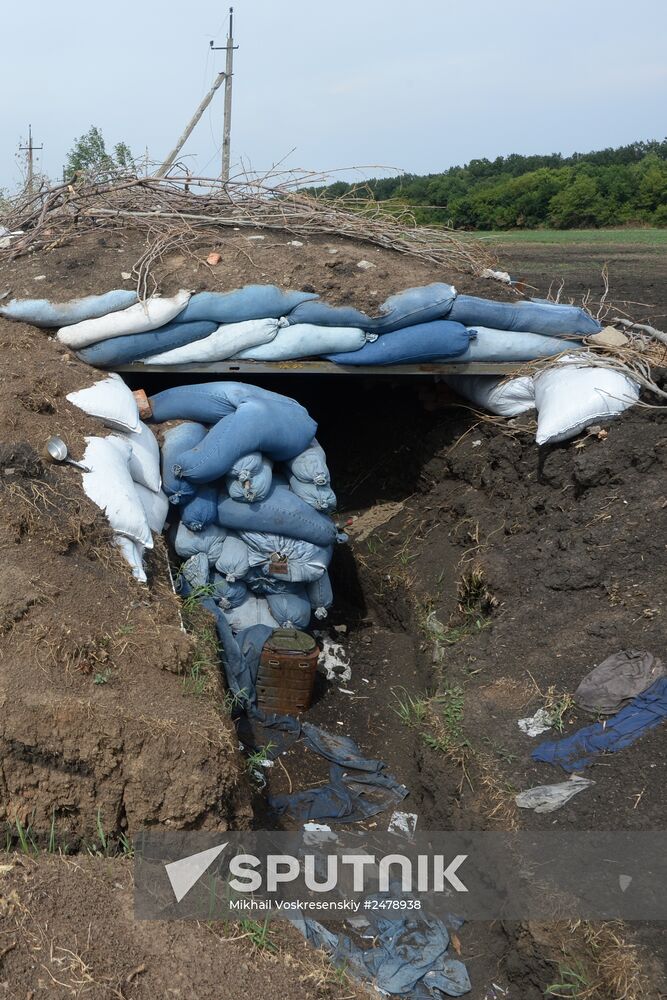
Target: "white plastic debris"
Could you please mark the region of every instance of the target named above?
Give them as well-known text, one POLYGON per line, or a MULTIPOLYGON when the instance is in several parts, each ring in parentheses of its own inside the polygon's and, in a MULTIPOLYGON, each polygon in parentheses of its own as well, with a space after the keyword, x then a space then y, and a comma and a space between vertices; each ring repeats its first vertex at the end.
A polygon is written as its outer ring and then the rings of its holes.
POLYGON ((327 680, 343 682, 350 680, 352 674, 350 659, 343 646, 326 635, 322 640, 322 649, 318 661, 318 668, 325 676, 327 680))
POLYGON ((482 271, 481 277, 496 280, 506 284, 511 284, 512 279, 508 272, 487 268, 482 271))
POLYGON ((418 814, 409 813, 398 811, 394 811, 391 816, 387 830, 390 833, 411 837, 415 832, 418 818, 418 814))
POLYGON ((374 263, 364 259, 362 259, 357 263, 357 267, 362 270, 367 270, 377 267, 374 263))
POLYGON ((558 810, 574 796, 587 787, 596 783, 592 780, 575 775, 571 775, 567 781, 552 785, 537 786, 520 793, 515 798, 516 804, 521 808, 531 808, 537 813, 548 813, 558 810))
POLYGON ((552 719, 551 715, 545 708, 541 708, 531 717, 524 718, 518 720, 518 725, 521 731, 533 738, 537 737, 550 729, 552 725, 552 719))

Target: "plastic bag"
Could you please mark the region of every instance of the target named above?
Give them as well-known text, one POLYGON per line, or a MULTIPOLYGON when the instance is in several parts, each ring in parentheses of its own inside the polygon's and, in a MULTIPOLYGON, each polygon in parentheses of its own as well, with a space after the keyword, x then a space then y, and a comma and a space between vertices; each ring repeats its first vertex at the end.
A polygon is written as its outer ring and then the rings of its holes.
POLYGON ((299 538, 292 538, 269 533, 240 531, 240 536, 249 548, 249 564, 251 568, 259 566, 270 575, 291 583, 308 581, 317 579, 325 572, 332 558, 332 546, 323 547, 306 542, 299 538))
POLYGON ((139 546, 134 540, 119 534, 114 534, 114 542, 120 550, 124 558, 131 568, 133 577, 138 581, 142 583, 147 583, 147 578, 143 564, 143 547, 139 546))
POLYGON ((205 292, 193 295, 180 318, 185 322, 204 320, 212 320, 219 324, 234 324, 251 320, 267 318, 279 318, 285 316, 297 305, 308 300, 319 298, 316 294, 297 291, 284 291, 272 285, 248 285, 227 293, 205 292))
POLYGON ((578 307, 545 302, 544 300, 532 302, 503 302, 465 295, 460 295, 455 299, 448 317, 469 327, 482 327, 508 331, 528 331, 536 334, 555 337, 576 335, 585 336, 598 332, 601 328, 600 323, 584 310, 578 307))
POLYGON ((287 467, 292 475, 302 482, 315 484, 320 486, 329 485, 331 481, 324 450, 314 438, 305 450, 286 463, 287 467))
POLYGON ((210 565, 215 565, 220 558, 226 537, 226 530, 216 525, 212 525, 199 532, 192 532, 180 521, 173 537, 173 542, 176 553, 183 558, 188 558, 198 553, 205 553, 210 565))
POLYGON ((145 514, 151 532, 155 534, 161 534, 165 525, 169 510, 169 504, 168 499, 162 490, 153 491, 140 484, 135 481, 135 489, 145 514))
POLYGON ((350 327, 337 327, 317 326, 309 324, 300 324, 280 329, 273 340, 262 345, 241 351, 236 355, 237 359, 264 361, 280 361, 310 357, 316 357, 333 352, 347 352, 360 350, 369 338, 376 339, 374 334, 367 335, 362 329, 350 327))
POLYGON ((258 451, 250 455, 241 457, 232 467, 226 478, 226 483, 229 495, 232 499, 242 502, 259 502, 267 496, 272 483, 272 474, 273 464, 271 460, 263 456, 258 451))
POLYGON ((73 350, 77 350, 106 339, 131 334, 137 334, 158 328, 173 320, 185 307, 190 297, 190 291, 181 290, 175 296, 167 297, 154 296, 143 302, 139 302, 123 310, 61 328, 56 335, 58 341, 73 350))
POLYGON ((233 532, 229 532, 222 545, 220 554, 215 563, 216 570, 224 575, 228 582, 232 583, 247 576, 249 568, 249 551, 245 542, 233 532))
POLYGON ((394 332, 385 333, 374 342, 366 343, 361 350, 351 353, 337 353, 327 354, 328 359, 338 364, 358 366, 364 365, 375 366, 412 363, 439 360, 460 355, 466 350, 474 334, 459 323, 440 320, 400 329, 394 332))
POLYGON ((215 523, 217 515, 218 492, 214 486, 200 486, 194 495, 182 504, 180 511, 181 520, 192 532, 198 532, 215 523))
POLYGON ((161 486, 160 463, 160 449, 156 437, 147 425, 140 421, 138 431, 124 438, 129 441, 132 451, 129 464, 130 473, 134 481, 153 491, 159 490, 161 486))
POLYGON ((538 426, 536 440, 538 445, 551 444, 569 439, 588 426, 609 420, 619 415, 635 403, 639 396, 639 384, 621 372, 594 365, 586 365, 585 358, 567 356, 558 364, 541 372, 534 377, 536 407, 538 412, 538 426))
POLYGON ((334 598, 331 582, 327 569, 320 578, 309 582, 306 586, 306 593, 315 616, 318 620, 322 620, 326 618, 328 614, 328 609, 332 606, 334 598))
POLYGON ((91 416, 98 418, 107 426, 117 430, 135 433, 140 431, 140 420, 137 404, 131 391, 119 375, 114 373, 106 378, 95 383, 90 387, 67 394, 68 401, 91 416))
POLYGON ((0 308, 0 316, 11 320, 23 322, 45 328, 55 328, 65 326, 100 317, 132 306, 137 300, 136 292, 128 290, 113 290, 101 295, 90 296, 61 303, 53 303, 45 299, 13 300, 0 308))
POLYGON ((147 357, 146 361, 152 364, 183 364, 199 362, 211 362, 231 358, 248 349, 255 349, 262 345, 267 345, 275 339, 280 327, 287 324, 287 320, 263 319, 233 324, 228 324, 217 327, 215 331, 204 338, 170 350, 147 357))
POLYGON ((240 503, 228 497, 221 498, 218 505, 218 523, 229 529, 240 532, 247 531, 255 531, 287 536, 293 539, 300 539, 318 546, 331 546, 336 540, 337 532, 334 524, 329 518, 314 510, 286 487, 274 484, 265 500, 255 504, 240 503))
POLYGON ((129 471, 131 448, 128 442, 118 438, 86 437, 87 446, 82 463, 91 470, 82 474, 83 491, 97 506, 101 508, 115 533, 128 537, 140 545, 151 549, 153 545, 151 532, 142 506, 129 471))
POLYGON ((152 355, 193 343, 208 336, 216 330, 217 324, 213 322, 201 322, 185 323, 177 319, 153 331, 110 338, 77 351, 77 357, 87 363, 96 367, 107 368, 122 364, 136 362, 143 359, 146 363, 150 363, 152 355))
POLYGON ((481 408, 500 416, 513 417, 535 408, 535 394, 532 376, 526 376, 510 379, 493 376, 454 375, 443 377, 443 381, 461 396, 481 408))
POLYGON ((330 486, 318 486, 311 483, 305 483, 292 476, 289 481, 290 489, 305 502, 315 509, 324 513, 331 513, 336 509, 337 503, 337 498, 330 486))
MULTIPOLYGON (((183 423, 171 428, 165 432, 161 451, 163 487, 171 502, 178 504, 181 500, 181 492, 182 482, 173 475, 173 467, 181 453, 188 450, 203 440, 208 430, 204 425, 190 421, 184 421, 183 423)), ((195 490, 191 490, 188 495, 194 495, 195 490)))
POLYGON ((311 606, 303 586, 299 586, 288 592, 273 594, 269 593, 266 598, 271 614, 278 622, 281 628, 307 629, 310 623, 311 615, 311 606))

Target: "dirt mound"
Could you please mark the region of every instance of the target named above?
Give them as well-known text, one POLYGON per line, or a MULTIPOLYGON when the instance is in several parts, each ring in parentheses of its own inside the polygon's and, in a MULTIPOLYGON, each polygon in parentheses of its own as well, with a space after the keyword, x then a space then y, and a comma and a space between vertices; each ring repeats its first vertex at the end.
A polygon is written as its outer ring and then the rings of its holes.
POLYGON ((222 828, 249 824, 249 801, 230 723, 223 709, 217 669, 206 692, 191 678, 195 642, 181 630, 178 602, 166 582, 166 554, 160 541, 151 557, 152 583, 148 589, 134 582, 111 541, 109 528, 99 510, 83 496, 79 471, 69 466, 55 467, 42 460, 43 444, 53 432, 65 437, 75 457, 82 456, 85 433, 99 433, 100 426, 65 401, 66 393, 91 383, 91 369, 66 357, 44 333, 0 321, 0 336, 6 361, 0 396, 0 550, 4 570, 0 584, 0 677, 2 770, 0 774, 0 816, 16 833, 16 822, 42 842, 49 836, 70 847, 97 836, 99 823, 108 835, 128 833, 146 823, 222 828))

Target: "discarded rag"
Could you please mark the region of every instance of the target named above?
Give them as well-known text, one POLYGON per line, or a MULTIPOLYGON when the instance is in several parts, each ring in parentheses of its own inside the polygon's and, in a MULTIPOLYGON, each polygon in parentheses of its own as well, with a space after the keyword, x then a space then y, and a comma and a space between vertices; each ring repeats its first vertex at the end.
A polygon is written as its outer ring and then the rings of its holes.
MULTIPOLYGON (((369 948, 360 948, 347 935, 335 933, 300 913, 290 920, 309 943, 330 953, 334 964, 346 968, 358 980, 372 982, 380 993, 394 995, 407 995, 418 1000, 435 1000, 440 993, 458 998, 472 990, 465 964, 448 956, 450 939, 445 925, 437 919, 423 917, 394 919, 377 916, 371 911, 362 937, 373 942, 369 948)), ((381 900, 383 896, 377 895, 368 898, 381 900)))
POLYGON ((610 656, 597 666, 584 677, 574 694, 575 703, 584 710, 605 715, 612 714, 620 709, 622 705, 643 693, 661 677, 665 676, 667 672, 662 661, 651 653, 646 651, 624 650, 610 656))
POLYGON ((640 696, 632 701, 614 716, 603 723, 596 723, 580 730, 561 740, 542 743, 532 753, 532 759, 560 766, 567 772, 577 771, 593 763, 599 753, 615 752, 631 745, 645 733, 659 725, 667 716, 667 677, 662 677, 640 696))
POLYGON ((515 798, 516 804, 521 808, 531 808, 537 813, 550 813, 560 808, 579 792, 596 782, 577 775, 571 775, 567 781, 558 784, 537 786, 517 794, 515 798))

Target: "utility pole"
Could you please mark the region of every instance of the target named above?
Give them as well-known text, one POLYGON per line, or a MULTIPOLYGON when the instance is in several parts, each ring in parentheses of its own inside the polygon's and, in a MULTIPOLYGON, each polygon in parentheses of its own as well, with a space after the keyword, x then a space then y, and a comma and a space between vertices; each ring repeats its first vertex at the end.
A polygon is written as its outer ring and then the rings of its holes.
POLYGON ((226 51, 226 63, 224 75, 225 83, 223 136, 222 151, 222 162, 221 177, 223 184, 229 182, 230 164, 231 135, 232 91, 233 69, 233 51, 239 47, 233 45, 233 7, 229 8, 229 28, 226 46, 217 48, 211 40, 210 48, 215 51, 226 51))
POLYGON ((158 170, 155 175, 157 177, 164 177, 175 161, 180 151, 211 101, 215 93, 225 78, 225 73, 220 72, 216 78, 211 88, 207 94, 203 99, 178 140, 175 146, 158 170))
POLYGON ((38 147, 34 146, 32 135, 31 125, 29 125, 29 137, 27 146, 19 146, 19 150, 27 152, 27 178, 26 187, 29 198, 34 194, 34 153, 43 150, 43 144, 38 147))

